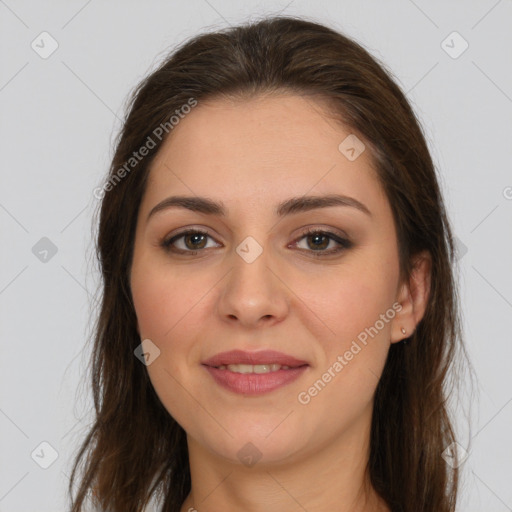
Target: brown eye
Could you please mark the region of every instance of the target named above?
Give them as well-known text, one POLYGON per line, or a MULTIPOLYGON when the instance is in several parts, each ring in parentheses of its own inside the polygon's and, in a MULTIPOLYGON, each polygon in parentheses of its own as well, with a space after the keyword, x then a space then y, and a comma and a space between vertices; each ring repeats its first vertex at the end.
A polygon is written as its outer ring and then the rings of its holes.
POLYGON ((353 246, 353 244, 347 239, 343 238, 332 232, 328 231, 324 231, 317 229, 310 229, 304 233, 296 242, 297 243, 305 238, 307 247, 301 249, 311 252, 315 256, 320 256, 329 255, 340 252, 353 246), (334 245, 330 250, 326 250, 329 246, 333 241, 334 245))
POLYGON ((207 235, 200 233, 194 233, 188 234, 183 236, 185 245, 191 250, 200 249, 204 248, 207 235))
POLYGON ((327 235, 320 233, 315 233, 306 237, 308 244, 310 243, 312 244, 308 246, 314 248, 314 250, 319 249, 325 249, 328 247, 331 240, 327 235))
POLYGON ((164 240, 161 245, 167 250, 182 253, 196 254, 196 251, 206 249, 207 239, 211 237, 208 232, 197 230, 189 230, 178 234, 167 240, 164 240), (176 243, 182 240, 181 247, 176 243))

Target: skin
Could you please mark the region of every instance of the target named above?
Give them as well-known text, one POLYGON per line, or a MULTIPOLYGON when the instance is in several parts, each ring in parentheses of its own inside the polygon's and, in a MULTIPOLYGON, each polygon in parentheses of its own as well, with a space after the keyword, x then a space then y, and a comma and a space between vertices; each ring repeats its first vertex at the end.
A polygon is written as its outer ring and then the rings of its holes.
POLYGON ((141 340, 149 338, 162 352, 146 369, 163 405, 187 433, 192 489, 180 511, 277 511, 283 510, 389 511, 365 479, 374 393, 390 346, 412 333, 423 315, 428 294, 430 263, 427 253, 417 258, 410 282, 400 284, 397 239, 390 206, 373 168, 369 148, 351 162, 337 147, 352 132, 328 116, 318 100, 285 93, 242 100, 226 99, 201 102, 176 126, 151 167, 148 186, 139 211, 131 276, 131 286, 141 340), (250 351, 274 349, 307 361, 310 366, 298 380, 261 396, 242 396, 219 387, 200 362, 220 352, 237 348, 250 351), (362 348, 308 404, 299 404, 298 393, 306 391, 348 350, 358 335, 391 309, 396 315, 362 348), (372 216, 350 206, 338 206, 297 213, 280 219, 274 215, 274 206, 292 196, 333 194, 351 196, 368 207, 372 216), (207 215, 180 208, 165 209, 146 221, 149 211, 170 195, 205 196, 224 203, 229 213, 224 217, 207 215), (302 234, 308 226, 346 236, 354 245, 330 256, 317 257, 312 253, 340 247, 333 239, 315 241, 302 234), (167 252, 160 244, 186 227, 209 230, 209 238, 183 237, 175 241, 175 248, 190 251, 200 246, 197 256, 167 252), (248 264, 235 250, 250 235, 264 249, 260 256, 248 264), (236 453, 250 441, 263 455, 252 468, 241 463, 236 453), (402 304, 399 313, 392 309, 394 303, 402 304))

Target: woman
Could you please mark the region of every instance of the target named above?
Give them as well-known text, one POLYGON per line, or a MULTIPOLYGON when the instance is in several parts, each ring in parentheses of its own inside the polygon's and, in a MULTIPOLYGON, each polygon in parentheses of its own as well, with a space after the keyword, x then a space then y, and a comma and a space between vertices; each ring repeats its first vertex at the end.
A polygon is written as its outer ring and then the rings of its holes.
POLYGON ((185 43, 137 87, 119 139, 107 183, 94 194, 102 199, 97 244, 103 279, 103 300, 96 333, 92 373, 96 420, 75 461, 69 492, 81 462, 85 465, 71 511, 79 512, 89 497, 100 511, 142 511, 153 496, 164 511, 298 510, 454 512, 459 478, 454 430, 446 406, 446 379, 461 343, 453 269, 453 242, 434 167, 418 121, 401 91, 380 64, 354 41, 320 24, 291 18, 278 17, 197 37, 185 43))

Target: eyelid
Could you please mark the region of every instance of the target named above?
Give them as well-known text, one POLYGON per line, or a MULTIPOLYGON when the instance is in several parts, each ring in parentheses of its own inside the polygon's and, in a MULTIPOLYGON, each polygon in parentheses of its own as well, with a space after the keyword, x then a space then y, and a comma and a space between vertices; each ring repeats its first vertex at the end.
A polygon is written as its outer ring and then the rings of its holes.
POLYGON ((301 228, 300 232, 295 240, 299 239, 309 234, 317 233, 321 233, 329 235, 336 237, 345 241, 349 241, 350 239, 349 235, 345 232, 336 228, 318 225, 310 225, 301 228))

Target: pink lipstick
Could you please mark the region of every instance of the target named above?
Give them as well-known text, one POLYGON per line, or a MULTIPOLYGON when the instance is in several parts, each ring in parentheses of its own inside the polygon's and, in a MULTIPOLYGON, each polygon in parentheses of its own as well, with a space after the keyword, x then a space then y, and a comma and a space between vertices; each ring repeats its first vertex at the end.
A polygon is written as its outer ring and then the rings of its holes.
POLYGON ((257 352, 248 352, 240 350, 234 350, 227 352, 220 353, 206 360, 202 363, 213 378, 219 385, 235 393, 250 395, 258 395, 270 392, 292 382, 301 376, 309 366, 307 362, 280 352, 269 350, 257 352))

